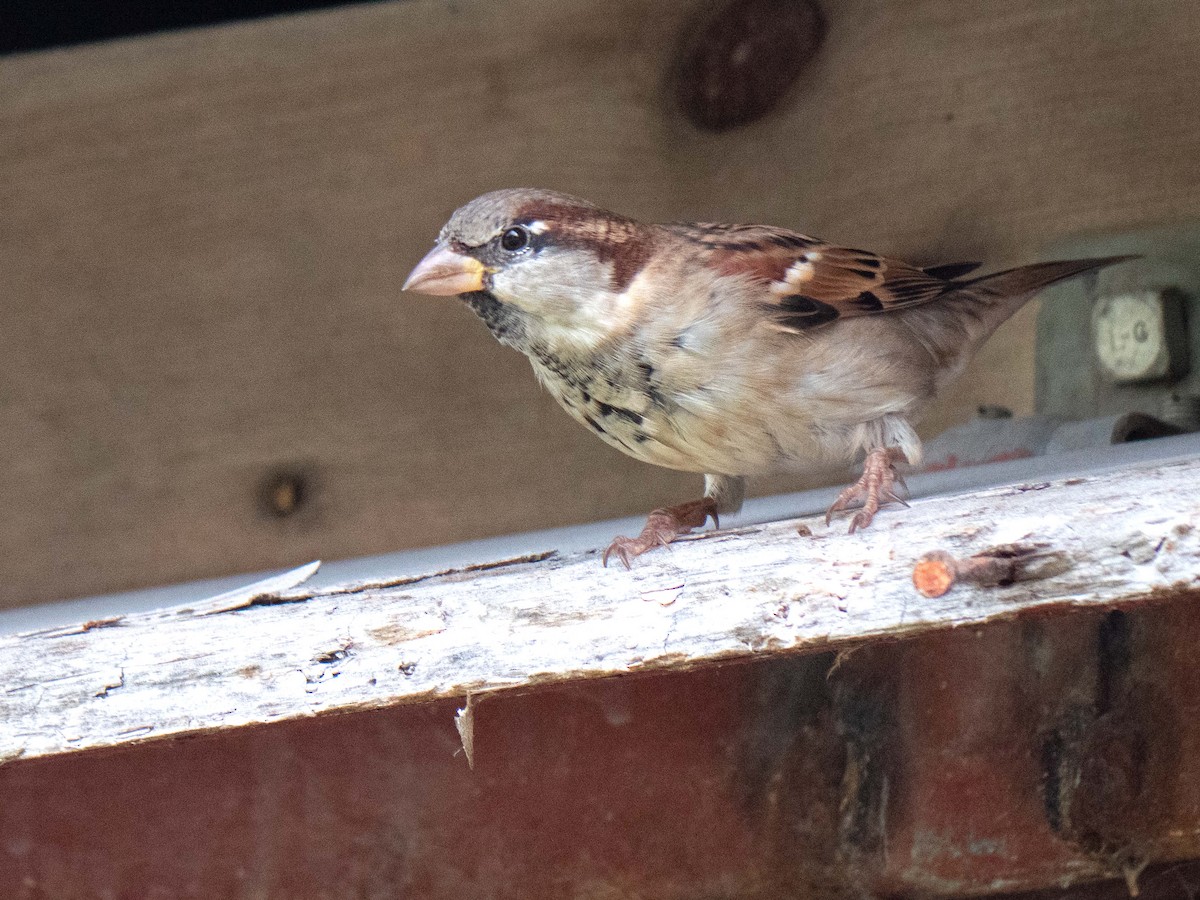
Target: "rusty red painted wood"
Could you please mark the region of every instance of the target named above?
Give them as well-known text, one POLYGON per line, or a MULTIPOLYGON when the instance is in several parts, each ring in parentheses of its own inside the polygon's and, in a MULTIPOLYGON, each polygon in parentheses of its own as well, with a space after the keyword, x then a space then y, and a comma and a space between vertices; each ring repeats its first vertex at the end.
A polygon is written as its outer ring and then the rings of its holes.
POLYGON ((1143 864, 1200 857, 1200 675, 1196 647, 1200 645, 1200 606, 1195 601, 1130 612, 1092 613, 958 631, 890 647, 859 663, 888 673, 894 706, 886 736, 874 752, 884 770, 872 783, 886 782, 887 795, 858 801, 887 811, 879 826, 881 847, 865 865, 876 867, 871 883, 885 894, 962 896, 1035 889, 1070 880, 1133 875, 1143 864))
POLYGON ((475 771, 464 764, 453 723, 455 702, 373 711, 125 749, 13 763, 0 769, 0 896, 18 898, 345 897, 640 898, 839 896, 978 896, 1055 888, 1074 880, 1120 877, 1121 864, 1159 863, 1142 880, 1159 894, 1193 868, 1162 865, 1200 855, 1200 596, 1119 613, 1070 613, 862 648, 837 662, 828 654, 623 679, 487 700, 476 706, 475 771))
MULTIPOLYGON (((778 772, 806 736, 796 734, 793 721, 778 722, 762 667, 743 665, 686 674, 628 679, 481 702, 476 711, 475 770, 467 769, 453 724, 453 701, 259 728, 217 738, 198 738, 109 753, 80 754, 0 768, 0 897, 8 898, 419 897, 463 898, 772 896, 792 879, 793 862, 781 857, 795 842, 781 839, 778 772)), ((798 660, 786 672, 804 671, 819 686, 824 672, 798 660)), ((828 811, 830 798, 810 795, 804 805, 828 811)))

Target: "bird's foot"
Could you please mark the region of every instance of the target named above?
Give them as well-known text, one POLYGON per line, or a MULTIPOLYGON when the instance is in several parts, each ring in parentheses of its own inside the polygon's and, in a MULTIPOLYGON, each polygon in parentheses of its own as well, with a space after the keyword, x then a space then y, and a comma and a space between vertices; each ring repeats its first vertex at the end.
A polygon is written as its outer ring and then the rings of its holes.
POLYGON ((715 498, 706 497, 672 507, 657 509, 651 512, 641 533, 635 538, 617 536, 604 553, 602 559, 603 565, 607 566, 610 556, 615 554, 627 569, 631 568, 631 559, 660 546, 666 546, 678 536, 689 533, 695 528, 702 527, 711 515, 715 526, 720 527, 715 498))
POLYGON ((827 512, 826 525, 830 523, 834 514, 846 509, 855 501, 862 500, 862 505, 850 522, 849 533, 853 534, 856 530, 869 527, 877 511, 884 503, 895 502, 907 507, 908 503, 895 492, 896 484, 905 487, 903 479, 895 471, 895 464, 905 458, 898 448, 880 448, 870 452, 865 459, 863 474, 858 481, 841 492, 827 512))

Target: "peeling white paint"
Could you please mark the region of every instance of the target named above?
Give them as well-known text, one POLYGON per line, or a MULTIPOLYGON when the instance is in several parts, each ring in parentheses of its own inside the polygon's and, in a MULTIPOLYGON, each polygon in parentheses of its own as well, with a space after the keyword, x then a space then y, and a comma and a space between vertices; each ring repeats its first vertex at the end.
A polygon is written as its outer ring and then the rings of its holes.
POLYGON ((885 510, 867 532, 846 536, 844 521, 805 520, 813 535, 797 535, 797 519, 697 537, 637 560, 633 571, 601 567, 596 552, 406 581, 393 586, 305 594, 301 587, 285 592, 277 605, 255 605, 219 612, 195 606, 125 616, 98 624, 0 638, 0 763, 329 712, 378 707, 745 657, 855 644, 874 638, 987 621, 1037 607, 1109 604, 1182 589, 1200 588, 1200 460, 1128 468, 1033 490, 1019 486, 917 501, 910 510, 885 510), (960 557, 1012 542, 1038 547, 1027 568, 1033 579, 1004 587, 957 586, 941 599, 923 599, 911 588, 911 567, 924 552, 942 548, 960 557))

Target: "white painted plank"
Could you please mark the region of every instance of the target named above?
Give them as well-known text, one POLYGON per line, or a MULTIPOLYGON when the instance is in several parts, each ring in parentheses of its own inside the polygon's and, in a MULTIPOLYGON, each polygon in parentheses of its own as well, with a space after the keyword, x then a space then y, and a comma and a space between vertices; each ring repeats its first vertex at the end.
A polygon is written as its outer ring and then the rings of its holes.
MULTIPOLYGON (((354 583, 397 581, 421 574, 468 566, 481 559, 507 559, 556 549, 561 556, 602 546, 615 534, 635 531, 645 521, 643 515, 541 531, 510 534, 486 539, 323 563, 303 584, 315 591, 333 590, 354 583)), ((931 472, 917 472, 905 476, 911 497, 921 498, 980 490, 1002 485, 1098 473, 1127 467, 1170 463, 1200 456, 1200 437, 1197 433, 931 472)), ((215 602, 219 594, 244 595, 264 592, 260 583, 278 577, 267 573, 244 573, 240 575, 0 611, 0 636, 65 627, 77 629, 79 623, 204 601, 215 602)), ((726 526, 739 527, 817 514, 827 509, 842 488, 838 487, 748 499, 741 513, 721 518, 726 526)), ((303 567, 279 573, 285 577, 303 572, 303 567)))
POLYGON ((849 537, 842 521, 829 530, 817 519, 777 522, 692 539, 638 561, 632 572, 601 568, 596 552, 455 571, 392 584, 308 593, 298 588, 219 614, 197 615, 197 607, 183 607, 0 639, 0 760, 28 758, 313 715, 652 670, 677 669, 719 661, 834 646, 1003 618, 1035 607, 1127 603, 1200 590, 1200 460, 1193 459, 1057 481, 1006 487, 917 501, 910 510, 884 511, 872 530, 849 537), (962 556, 1011 544, 1035 548, 1022 580, 1006 587, 959 586, 937 600, 920 598, 910 584, 913 562, 935 548, 962 556), (814 536, 797 534, 802 523, 814 536))

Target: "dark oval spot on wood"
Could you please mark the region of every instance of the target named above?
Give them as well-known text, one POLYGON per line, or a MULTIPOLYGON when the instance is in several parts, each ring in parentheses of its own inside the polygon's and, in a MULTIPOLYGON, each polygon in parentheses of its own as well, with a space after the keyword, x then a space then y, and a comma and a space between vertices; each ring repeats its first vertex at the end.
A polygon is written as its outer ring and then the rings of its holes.
POLYGON ((259 508, 268 515, 275 518, 286 518, 300 512, 308 503, 311 498, 311 482, 310 473, 299 468, 278 470, 267 475, 259 485, 258 494, 259 508))
POLYGON ((754 121, 777 104, 815 56, 824 39, 826 27, 823 14, 815 0, 731 0, 712 10, 706 9, 684 35, 676 77, 676 97, 682 112, 695 125, 706 130, 721 131, 754 121))

